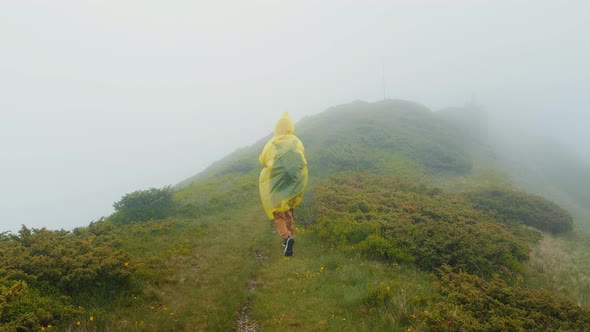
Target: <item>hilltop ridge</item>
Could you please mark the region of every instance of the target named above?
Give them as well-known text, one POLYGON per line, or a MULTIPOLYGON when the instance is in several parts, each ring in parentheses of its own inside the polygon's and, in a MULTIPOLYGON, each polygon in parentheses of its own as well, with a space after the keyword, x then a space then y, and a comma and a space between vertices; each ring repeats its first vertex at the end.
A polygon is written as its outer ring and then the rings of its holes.
MULTIPOLYGON (((462 140, 461 133, 449 132, 458 128, 445 128, 440 122, 438 115, 419 103, 402 100, 388 100, 375 103, 358 101, 333 107, 317 115, 306 117, 296 125, 296 135, 305 142, 307 155, 311 165, 310 174, 318 175, 345 169, 357 169, 376 170, 397 158, 411 164, 418 164, 431 170, 464 172, 470 168, 468 157, 462 155, 462 149, 465 144, 462 140), (380 152, 387 152, 380 156, 372 155, 380 152), (323 166, 319 167, 313 168, 314 164, 323 166), (353 151, 358 155, 350 155, 353 151), (389 160, 382 160, 383 156, 389 160)), ((252 146, 242 148, 213 164, 202 172, 180 183, 179 187, 202 179, 220 176, 229 173, 247 173, 259 167, 257 157, 268 137, 264 137, 252 146)))

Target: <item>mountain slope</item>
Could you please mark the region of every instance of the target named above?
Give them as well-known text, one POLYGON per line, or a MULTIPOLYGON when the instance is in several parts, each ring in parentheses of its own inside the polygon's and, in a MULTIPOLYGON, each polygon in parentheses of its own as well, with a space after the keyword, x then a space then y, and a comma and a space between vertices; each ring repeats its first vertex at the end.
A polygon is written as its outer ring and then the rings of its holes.
POLYGON ((561 205, 574 215, 577 226, 590 231, 590 209, 587 203, 590 199, 590 164, 569 149, 539 132, 522 125, 518 126, 511 123, 509 119, 499 122, 479 107, 475 105, 468 105, 464 107, 449 108, 438 112, 451 123, 471 133, 471 137, 481 143, 480 147, 488 146, 497 165, 509 176, 510 180, 515 185, 527 191, 541 195, 561 205))
POLYGON ((573 214, 576 218, 578 227, 583 227, 586 231, 590 230, 590 190, 590 165, 586 163, 563 147, 550 140, 539 138, 533 139, 523 139, 510 143, 497 139, 496 143, 503 166, 519 186, 529 191, 537 193, 557 202, 573 214))
MULTIPOLYGON (((471 109, 466 116, 463 109, 435 113, 418 104, 404 101, 386 101, 378 103, 357 102, 332 108, 316 116, 303 119, 296 127, 296 132, 306 146, 311 179, 305 202, 298 212, 299 225, 305 226, 298 242, 306 261, 280 259, 280 251, 268 244, 269 260, 264 262, 256 278, 257 288, 249 301, 254 319, 262 329, 322 329, 335 330, 347 327, 346 316, 353 317, 359 330, 382 329, 392 324, 401 329, 415 327, 439 329, 436 320, 448 314, 445 306, 454 304, 453 296, 435 300, 437 289, 427 282, 424 272, 446 263, 479 273, 486 264, 491 264, 487 274, 502 273, 512 276, 506 282, 518 284, 517 270, 525 273, 527 256, 538 237, 535 233, 517 226, 494 226, 494 216, 471 210, 468 201, 456 196, 446 197, 440 189, 410 185, 409 195, 389 199, 403 209, 390 217, 384 214, 384 207, 379 207, 361 183, 376 174, 373 183, 387 183, 394 176, 430 186, 435 185, 457 192, 486 188, 517 190, 508 173, 500 167, 502 161, 492 147, 490 139, 480 127, 485 125, 485 117, 471 109), (400 240, 399 223, 389 224, 389 220, 405 219, 425 220, 419 229, 444 234, 429 246, 423 236, 410 229, 409 243, 398 247, 390 245, 400 240), (368 257, 404 267, 404 273, 419 281, 418 285, 390 274, 391 268, 360 257, 368 257), (489 219, 489 225, 480 221, 470 231, 470 224, 447 227, 435 220, 465 218, 470 215, 471 220, 489 219), (335 282, 355 296, 341 297, 343 293, 330 288, 330 282, 335 282), (494 241, 497 247, 486 247, 481 244, 499 235, 503 239, 494 241), (338 198, 345 188, 357 188, 358 193, 338 198), (333 210, 333 199, 344 203, 344 211, 333 210), (340 189, 333 187, 333 181, 353 181, 340 189), (365 265, 382 272, 367 274, 360 266, 365 265), (412 253, 403 249, 410 244, 418 244, 412 253), (344 180, 326 177, 344 172, 344 180), (424 315, 424 302, 434 311, 424 315), (304 324, 312 316, 318 324, 304 324), (290 295, 286 303, 283 299, 285 289, 290 295), (505 259, 504 263, 494 262, 495 257, 505 259), (407 311, 401 313, 396 305, 405 307, 407 311), (476 247, 469 249, 468 242, 472 240, 476 247), (288 310, 288 302, 297 310, 288 310), (462 234, 461 229, 466 229, 470 235, 462 234), (315 254, 307 254, 308 249, 315 250, 315 254), (374 317, 363 310, 379 314, 374 317), (367 218, 371 223, 360 223, 367 218), (332 275, 325 279, 328 270, 332 275)), ((244 176, 255 182, 259 168, 257 158, 267 138, 250 147, 244 148, 220 161, 201 174, 181 184, 180 194, 215 183, 227 184, 244 176)), ((226 191, 219 191, 216 197, 230 205, 236 195, 226 191)), ((518 312, 520 304, 504 303, 518 312)), ((381 190, 397 190, 390 184, 381 190)), ((475 319, 467 311, 464 320, 475 319)), ((525 323, 515 320, 513 327, 525 323)), ((534 294, 528 301, 537 301, 534 294)))
MULTIPOLYGON (((170 196, 168 187, 128 194, 114 215, 70 233, 34 230, 0 238, 0 287, 2 291, 0 321, 7 328, 37 329, 133 331, 322 330, 397 331, 420 330, 452 331, 461 330, 581 330, 590 325, 590 310, 577 304, 590 305, 587 294, 590 284, 587 278, 551 280, 562 272, 539 261, 561 250, 563 262, 589 248, 582 232, 571 232, 571 215, 543 198, 520 191, 502 166, 502 159, 480 126, 485 125, 485 117, 469 108, 433 112, 414 102, 394 100, 375 103, 356 102, 332 108, 296 124, 296 133, 306 145, 311 181, 303 204, 297 211, 295 258, 283 258, 280 242, 260 206, 257 186, 258 156, 267 137, 226 157, 199 174, 178 184, 170 196), (64 269, 78 261, 69 277, 79 281, 79 289, 53 288, 50 272, 64 269), (133 216, 124 209, 138 210, 153 213, 133 216), (50 306, 36 312, 40 302, 62 304, 50 306), (101 294, 116 285, 120 288, 106 297, 101 294), (71 252, 67 260, 58 259, 63 251, 71 252), (521 201, 516 207, 504 202, 521 201), (541 220, 547 214, 556 217, 541 220)), ((584 275, 590 267, 573 260, 578 268, 573 272, 584 275)))

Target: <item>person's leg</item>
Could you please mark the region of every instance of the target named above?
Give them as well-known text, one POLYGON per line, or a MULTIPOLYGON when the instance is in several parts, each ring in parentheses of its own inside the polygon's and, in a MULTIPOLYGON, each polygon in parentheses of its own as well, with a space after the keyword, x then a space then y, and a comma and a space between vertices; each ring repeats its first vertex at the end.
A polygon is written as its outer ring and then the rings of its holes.
POLYGON ((284 213, 285 217, 285 221, 286 227, 291 237, 294 238, 294 229, 293 225, 294 221, 294 216, 293 209, 289 210, 291 211, 287 211, 284 213))
POLYGON ((294 217, 293 213, 293 209, 289 210, 284 213, 285 218, 285 222, 289 235, 286 241, 285 242, 285 248, 284 255, 287 256, 292 256, 293 254, 293 248, 295 240, 294 241, 293 217, 294 217))
POLYGON ((290 211, 280 213, 282 212, 274 212, 273 215, 276 227, 278 232, 283 240, 283 245, 285 246, 284 255, 287 256, 293 256, 293 251, 294 240, 291 236, 292 234, 287 225, 289 219, 292 228, 292 215, 290 211))
POLYGON ((287 218, 286 213, 278 212, 273 212, 274 221, 278 232, 282 239, 285 240, 290 234, 290 232, 287 226, 287 218))

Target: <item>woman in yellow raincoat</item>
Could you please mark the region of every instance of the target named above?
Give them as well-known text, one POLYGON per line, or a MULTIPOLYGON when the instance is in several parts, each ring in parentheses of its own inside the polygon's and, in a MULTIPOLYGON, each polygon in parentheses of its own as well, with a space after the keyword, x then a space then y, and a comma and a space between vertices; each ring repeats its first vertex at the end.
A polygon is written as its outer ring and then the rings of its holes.
POLYGON ((260 172, 259 183, 260 195, 264 209, 268 217, 273 219, 285 246, 284 256, 293 256, 294 235, 293 224, 294 215, 292 210, 301 203, 307 184, 308 177, 307 162, 305 158, 303 144, 294 134, 294 126, 288 112, 285 112, 275 126, 274 135, 266 144, 259 158, 260 163, 266 167, 260 172))

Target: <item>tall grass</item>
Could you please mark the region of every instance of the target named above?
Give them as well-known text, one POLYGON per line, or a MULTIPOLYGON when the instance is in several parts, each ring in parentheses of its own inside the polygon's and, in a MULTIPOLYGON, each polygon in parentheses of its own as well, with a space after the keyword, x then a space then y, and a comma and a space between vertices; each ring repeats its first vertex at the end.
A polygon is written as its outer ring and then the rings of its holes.
POLYGON ((530 282, 531 285, 548 289, 559 295, 564 299, 575 300, 579 305, 590 307, 590 235, 581 230, 577 230, 566 235, 558 236, 554 236, 546 234, 542 240, 536 245, 531 255, 530 263, 528 265, 531 277, 530 282))

